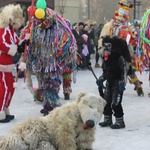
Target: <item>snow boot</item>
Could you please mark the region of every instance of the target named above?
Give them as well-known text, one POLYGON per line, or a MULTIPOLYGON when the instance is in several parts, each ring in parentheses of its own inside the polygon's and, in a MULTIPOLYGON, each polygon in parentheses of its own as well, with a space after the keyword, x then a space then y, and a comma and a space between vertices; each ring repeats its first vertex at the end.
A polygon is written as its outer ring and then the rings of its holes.
POLYGON ((0 123, 5 123, 10 122, 10 119, 6 117, 5 111, 3 110, 1 111, 0 112, 0 123))
POLYGON ((118 129, 125 128, 125 125, 123 117, 119 117, 121 118, 116 118, 116 123, 111 125, 110 126, 111 129, 118 129))
POLYGON ((16 117, 13 115, 6 115, 6 118, 10 119, 8 120, 12 120, 16 117))
POLYGON ((64 100, 70 100, 70 94, 68 93, 64 93, 64 100))
POLYGON ((112 125, 112 116, 104 116, 104 122, 100 122, 99 125, 102 127, 106 127, 112 125))
POLYGON ((12 120, 16 117, 14 115, 10 115, 10 111, 9 108, 4 108, 5 116, 6 114, 6 119, 12 120))
POLYGON ((6 117, 5 119, 0 120, 0 123, 5 123, 10 122, 10 119, 6 117))
POLYGON ((141 86, 137 87, 136 89, 138 96, 144 96, 144 94, 143 90, 141 86))

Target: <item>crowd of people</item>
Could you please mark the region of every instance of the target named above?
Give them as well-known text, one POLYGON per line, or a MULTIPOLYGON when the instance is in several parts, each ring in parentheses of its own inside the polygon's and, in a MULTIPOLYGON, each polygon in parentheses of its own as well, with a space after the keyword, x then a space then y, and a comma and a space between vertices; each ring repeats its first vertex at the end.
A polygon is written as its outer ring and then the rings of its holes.
POLYGON ((79 59, 78 64, 78 69, 82 69, 83 70, 88 69, 89 63, 91 58, 91 54, 95 54, 95 66, 96 68, 100 68, 101 66, 99 62, 99 57, 100 59, 98 52, 98 41, 101 31, 103 27, 103 24, 97 24, 95 21, 94 23, 89 25, 85 23, 81 22, 77 23, 73 23, 72 26, 72 31, 75 37, 77 43, 77 47, 78 59, 79 59))
MULTIPOLYGON (((60 85, 63 84, 64 99, 69 101, 71 92, 72 92, 71 85, 72 80, 75 82, 76 71, 89 69, 90 62, 92 54, 95 54, 95 67, 98 68, 102 67, 102 74, 96 82, 99 87, 104 90, 102 97, 107 101, 104 111, 104 121, 98 124, 103 127, 109 126, 113 129, 125 128, 124 114, 122 105, 123 95, 128 78, 129 82, 135 86, 135 90, 139 96, 143 96, 144 94, 141 82, 136 75, 136 71, 142 69, 137 67, 141 66, 141 61, 139 65, 139 56, 136 57, 136 51, 139 46, 138 42, 140 28, 136 29, 137 23, 133 29, 128 23, 130 10, 133 6, 125 0, 122 0, 118 3, 119 9, 112 18, 106 24, 93 22, 91 25, 83 22, 74 23, 71 25, 69 21, 57 14, 51 9, 46 7, 39 13, 32 14, 31 19, 21 31, 20 37, 17 36, 16 32, 23 23, 23 14, 20 6, 10 5, 6 6, 1 12, 0 29, 0 48, 1 52, 0 67, 0 112, 0 123, 10 122, 15 116, 10 114, 9 108, 15 87, 12 72, 14 65, 13 59, 17 53, 21 53, 21 56, 25 56, 22 64, 25 64, 21 70, 27 79, 28 88, 30 89, 32 94, 39 95, 39 99, 43 101, 43 108, 40 112, 46 115, 56 107, 60 107, 59 98, 60 85), (34 92, 31 78, 31 74, 33 74, 37 77, 38 87, 34 92), (10 8, 10 14, 15 15, 11 18, 5 14, 10 8), (112 123, 112 114, 116 118, 116 122, 112 123), (105 89, 103 84, 105 80, 106 82, 105 89), (101 58, 103 62, 99 62, 101 58), (45 13, 41 16, 43 11, 45 13)), ((145 56, 142 58, 149 58, 145 56)), ((31 15, 29 10, 29 16, 31 15)), ((144 41, 142 44, 145 45, 144 41)))

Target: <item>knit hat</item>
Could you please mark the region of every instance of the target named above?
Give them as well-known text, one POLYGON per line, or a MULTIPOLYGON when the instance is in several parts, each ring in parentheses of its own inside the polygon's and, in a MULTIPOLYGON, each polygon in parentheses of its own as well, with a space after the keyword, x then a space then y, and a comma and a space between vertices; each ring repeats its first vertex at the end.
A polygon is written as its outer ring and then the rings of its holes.
POLYGON ((120 0, 120 2, 118 2, 118 7, 119 7, 118 11, 115 12, 115 14, 114 19, 124 21, 131 19, 130 18, 129 14, 131 9, 133 6, 134 5, 125 0, 120 0))
POLYGON ((74 31, 77 27, 78 26, 73 26, 74 31))
POLYGON ((84 23, 83 22, 79 22, 78 26, 79 24, 79 26, 83 25, 84 27, 84 23))
POLYGON ((86 43, 88 39, 88 36, 85 34, 83 34, 82 37, 83 38, 86 43))

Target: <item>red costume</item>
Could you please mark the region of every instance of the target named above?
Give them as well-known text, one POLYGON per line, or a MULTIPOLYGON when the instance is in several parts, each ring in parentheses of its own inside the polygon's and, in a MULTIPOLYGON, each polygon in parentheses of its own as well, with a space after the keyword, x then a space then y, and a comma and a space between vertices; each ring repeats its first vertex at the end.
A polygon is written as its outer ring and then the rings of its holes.
POLYGON ((22 43, 15 32, 23 23, 23 12, 20 6, 21 5, 15 5, 11 4, 4 7, 0 14, 0 123, 3 123, 11 121, 10 120, 14 119, 14 116, 9 114, 11 113, 9 111, 9 106, 11 102, 12 97, 14 93, 14 89, 13 84, 14 80, 12 72, 14 68, 13 59, 12 60, 13 57, 16 53, 18 49, 18 45, 22 43))
POLYGON ((15 46, 17 52, 17 46, 19 42, 17 35, 12 28, 12 27, 9 26, 3 29, 0 29, 0 119, 5 119, 5 114, 4 110, 8 108, 10 104, 12 97, 14 93, 14 89, 13 85, 14 79, 12 74, 13 68, 14 70, 14 65, 12 61, 12 56, 14 55, 10 52, 13 51, 15 51, 15 46))

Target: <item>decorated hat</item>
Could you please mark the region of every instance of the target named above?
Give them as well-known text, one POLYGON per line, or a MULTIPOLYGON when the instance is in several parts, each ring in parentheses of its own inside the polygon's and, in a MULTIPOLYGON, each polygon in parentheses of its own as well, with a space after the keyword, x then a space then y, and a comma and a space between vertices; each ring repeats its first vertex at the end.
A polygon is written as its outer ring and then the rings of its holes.
POLYGON ((34 16, 38 19, 42 19, 46 17, 46 13, 45 10, 47 6, 46 0, 37 0, 36 5, 36 6, 33 5, 32 7, 32 5, 28 7, 27 11, 29 15, 34 16))
POLYGON ((131 9, 132 9, 133 6, 134 5, 129 2, 125 0, 120 0, 120 2, 118 2, 118 7, 119 7, 118 11, 115 12, 115 16, 118 16, 120 18, 124 18, 124 20, 129 20, 130 18, 129 14, 131 9))

